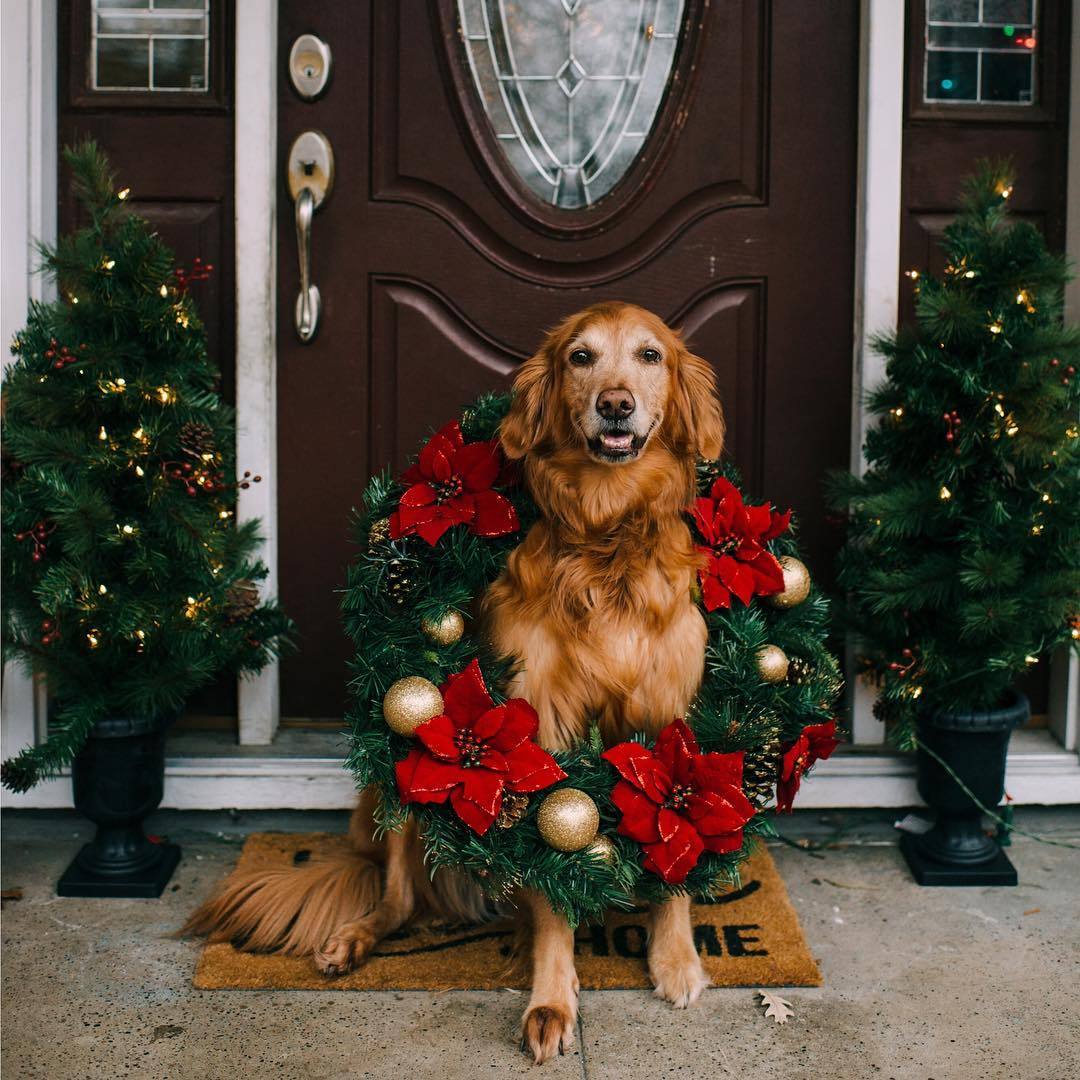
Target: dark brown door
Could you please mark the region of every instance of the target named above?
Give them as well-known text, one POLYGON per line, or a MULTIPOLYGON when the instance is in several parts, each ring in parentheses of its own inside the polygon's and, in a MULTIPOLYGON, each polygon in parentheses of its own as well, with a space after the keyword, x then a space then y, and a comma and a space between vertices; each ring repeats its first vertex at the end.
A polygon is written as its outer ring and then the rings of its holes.
POLYGON ((771 3, 746 0, 529 0, 511 5, 488 0, 317 5, 288 0, 281 4, 280 142, 283 150, 306 128, 324 131, 336 154, 336 187, 313 221, 313 277, 323 296, 322 323, 314 343, 300 345, 292 324, 298 281, 293 205, 282 181, 279 228, 279 470, 282 600, 300 625, 302 650, 282 671, 285 717, 341 716, 348 651, 336 612, 345 565, 355 552, 348 537, 349 516, 373 470, 401 466, 420 438, 484 389, 507 386, 545 327, 589 302, 615 297, 645 305, 688 332, 691 345, 715 365, 730 426, 729 450, 752 488, 799 509, 811 558, 824 568, 831 543, 823 526, 822 473, 847 463, 850 405, 858 31, 855 2, 771 3), (333 80, 321 100, 303 102, 285 76, 289 45, 303 31, 318 34, 334 51, 333 80))

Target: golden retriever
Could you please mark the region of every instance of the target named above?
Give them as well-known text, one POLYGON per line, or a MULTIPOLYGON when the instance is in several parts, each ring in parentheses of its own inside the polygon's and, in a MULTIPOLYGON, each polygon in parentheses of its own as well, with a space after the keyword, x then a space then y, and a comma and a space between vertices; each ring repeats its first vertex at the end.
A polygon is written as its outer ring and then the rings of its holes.
MULTIPOLYGON (((654 735, 675 717, 684 715, 702 679, 707 628, 691 593, 700 563, 683 512, 694 496, 696 457, 719 457, 725 429, 711 366, 688 351, 679 337, 656 316, 634 305, 609 301, 580 311, 556 327, 516 375, 513 403, 499 430, 505 455, 522 461, 526 485, 542 513, 482 600, 483 629, 497 650, 518 665, 507 694, 527 698, 540 715, 538 742, 547 749, 563 749, 584 737, 589 719, 596 718, 609 745, 640 731, 654 735)), ((339 974, 362 962, 377 941, 420 913, 472 920, 485 914, 483 898, 463 877, 441 871, 431 880, 414 825, 374 841, 371 792, 363 794, 350 826, 353 854, 276 871, 235 874, 189 920, 185 930, 252 949, 311 954, 321 972, 339 974)), ((575 1034, 578 991, 572 931, 541 895, 522 890, 514 900, 532 916, 532 993, 523 1019, 522 1042, 539 1064, 571 1045, 575 1034)), ((694 1001, 708 983, 692 938, 688 897, 654 906, 647 963, 657 995, 682 1008, 694 1001)))

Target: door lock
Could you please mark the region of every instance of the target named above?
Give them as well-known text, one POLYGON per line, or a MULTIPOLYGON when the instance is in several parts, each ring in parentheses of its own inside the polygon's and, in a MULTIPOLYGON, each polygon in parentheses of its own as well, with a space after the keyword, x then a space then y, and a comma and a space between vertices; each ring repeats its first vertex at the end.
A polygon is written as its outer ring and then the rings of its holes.
POLYGON ((330 78, 332 63, 332 55, 329 46, 316 35, 308 33, 300 36, 294 41, 290 51, 288 68, 291 82, 298 95, 304 100, 309 101, 316 99, 325 91, 330 78))
POLYGON ((317 331, 321 309, 321 298, 318 287, 311 281, 311 233, 314 214, 332 189, 334 177, 334 162, 332 149, 328 139, 322 132, 311 130, 299 134, 290 147, 287 162, 287 184, 295 205, 295 216, 300 282, 294 316, 296 331, 301 341, 307 343, 313 339, 317 331))

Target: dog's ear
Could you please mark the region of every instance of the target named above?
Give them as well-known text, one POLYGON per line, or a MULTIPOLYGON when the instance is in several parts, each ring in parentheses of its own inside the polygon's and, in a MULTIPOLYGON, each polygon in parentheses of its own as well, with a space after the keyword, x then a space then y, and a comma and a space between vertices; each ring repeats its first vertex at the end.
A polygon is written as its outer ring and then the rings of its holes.
POLYGON ((500 424, 499 435, 504 452, 509 459, 521 459, 544 439, 552 419, 550 399, 554 385, 553 368, 547 342, 535 355, 521 365, 515 378, 510 409, 500 424))
POLYGON ((676 368, 670 410, 669 438, 675 446, 707 460, 718 459, 723 447, 725 424, 722 408, 717 394, 715 372, 708 362, 681 348, 676 368))

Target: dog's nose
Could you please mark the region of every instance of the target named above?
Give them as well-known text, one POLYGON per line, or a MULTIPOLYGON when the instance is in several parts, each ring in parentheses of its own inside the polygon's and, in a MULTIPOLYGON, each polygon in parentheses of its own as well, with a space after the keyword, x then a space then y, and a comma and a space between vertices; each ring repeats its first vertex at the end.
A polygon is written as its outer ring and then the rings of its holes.
POLYGON ((621 419, 627 417, 635 411, 635 401, 633 395, 628 389, 621 388, 603 390, 596 400, 596 410, 604 419, 621 419))

